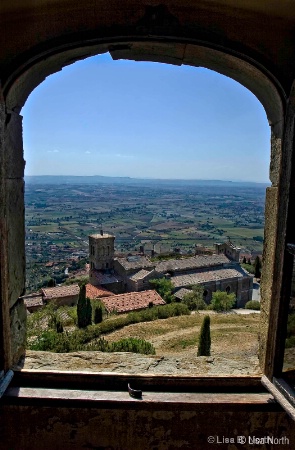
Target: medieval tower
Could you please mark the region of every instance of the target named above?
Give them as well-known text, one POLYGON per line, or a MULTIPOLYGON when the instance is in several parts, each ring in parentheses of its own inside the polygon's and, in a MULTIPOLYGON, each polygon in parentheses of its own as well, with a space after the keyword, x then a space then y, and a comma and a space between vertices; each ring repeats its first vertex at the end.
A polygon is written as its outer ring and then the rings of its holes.
POLYGON ((106 270, 113 269, 114 251, 114 246, 115 236, 108 234, 106 234, 101 230, 100 234, 94 234, 89 236, 89 252, 90 270, 98 270, 102 271, 106 270))

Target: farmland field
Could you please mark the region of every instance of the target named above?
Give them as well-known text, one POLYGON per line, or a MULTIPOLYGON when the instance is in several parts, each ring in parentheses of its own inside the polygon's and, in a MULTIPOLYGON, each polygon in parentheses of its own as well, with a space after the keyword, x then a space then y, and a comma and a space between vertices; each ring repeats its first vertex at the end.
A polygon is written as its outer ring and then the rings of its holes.
POLYGON ((149 243, 163 243, 172 250, 176 248, 187 254, 194 254, 195 245, 214 248, 214 243, 225 241, 230 238, 234 244, 249 252, 262 252, 263 238, 265 190, 266 184, 177 180, 146 180, 100 177, 44 177, 26 177, 26 244, 27 266, 27 292, 40 288, 52 276, 58 275, 61 279, 65 269, 69 267, 73 258, 88 258, 88 234, 97 233, 101 229, 116 236, 115 248, 118 253, 138 252, 141 245, 149 243), (54 262, 54 269, 47 269, 46 264, 54 262))

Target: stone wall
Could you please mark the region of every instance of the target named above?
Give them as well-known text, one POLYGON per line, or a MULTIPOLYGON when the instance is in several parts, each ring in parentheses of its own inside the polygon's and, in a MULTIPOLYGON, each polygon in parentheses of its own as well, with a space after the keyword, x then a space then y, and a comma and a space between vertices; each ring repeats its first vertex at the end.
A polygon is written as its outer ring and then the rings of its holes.
POLYGON ((145 406, 138 410, 138 405, 130 403, 127 408, 113 407, 109 408, 96 406, 95 403, 80 402, 79 406, 74 403, 68 406, 66 402, 59 401, 56 405, 44 404, 34 404, 30 405, 28 401, 18 406, 11 404, 2 404, 0 408, 1 416, 1 448, 8 450, 72 450, 90 449, 109 450, 193 450, 197 449, 210 450, 216 448, 247 449, 258 448, 262 450, 271 449, 282 450, 295 447, 295 423, 284 413, 270 405, 268 409, 259 407, 247 409, 243 404, 234 408, 230 406, 218 405, 214 401, 209 405, 205 406, 186 407, 180 404, 174 409, 169 408, 169 403, 161 407, 145 406), (291 445, 276 445, 272 446, 268 444, 256 446, 237 443, 237 436, 254 436, 258 437, 271 436, 278 438, 287 437, 291 445), (226 443, 216 445, 217 435, 221 443, 223 438, 233 438, 235 443, 230 444, 226 443), (214 438, 215 444, 208 443, 209 435, 214 438), (15 428, 17 423, 17 433, 15 428))

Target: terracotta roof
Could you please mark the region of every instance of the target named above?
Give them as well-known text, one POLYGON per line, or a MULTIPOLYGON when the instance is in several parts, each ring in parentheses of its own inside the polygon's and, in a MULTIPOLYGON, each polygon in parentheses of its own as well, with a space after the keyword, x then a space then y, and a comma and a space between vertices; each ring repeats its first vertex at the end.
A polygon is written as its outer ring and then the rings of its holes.
POLYGON ((146 290, 148 291, 126 293, 124 294, 115 295, 111 297, 103 298, 101 300, 104 304, 106 308, 109 312, 114 310, 120 313, 124 313, 137 310, 140 310, 148 307, 151 301, 154 305, 163 305, 166 303, 155 290, 146 290))
POLYGON ((119 282, 123 281, 122 280, 122 278, 120 276, 111 274, 104 273, 100 271, 96 270, 92 270, 91 273, 91 274, 97 281, 97 282, 99 285, 108 284, 119 282))
POLYGON ((165 273, 169 271, 186 270, 190 270, 200 268, 204 268, 212 266, 227 264, 231 263, 230 259, 225 256, 226 255, 220 254, 222 255, 200 255, 189 258, 177 259, 172 259, 164 261, 159 262, 156 266, 156 271, 160 273, 165 273))
POLYGON ((42 295, 35 295, 37 296, 33 296, 24 299, 24 303, 27 309, 29 309, 33 307, 42 306, 43 306, 43 302, 42 295))
POLYGON ((45 288, 41 289, 41 291, 43 295, 46 299, 57 298, 71 296, 75 295, 79 295, 80 289, 78 284, 74 284, 70 285, 66 285, 49 288, 45 288))
POLYGON ((190 289, 182 288, 180 289, 175 293, 174 294, 175 297, 180 299, 182 300, 185 295, 192 292, 190 289))
POLYGON ((95 286, 89 283, 86 286, 86 297, 88 297, 91 299, 99 298, 109 296, 113 296, 113 293, 110 291, 106 289, 101 286, 95 286))
POLYGON ((154 270, 149 271, 144 269, 142 269, 140 270, 128 278, 131 279, 129 280, 136 281, 141 280, 145 278, 147 276, 151 274, 154 270))
POLYGON ((133 255, 135 256, 130 256, 126 258, 118 258, 117 260, 125 270, 133 269, 137 269, 152 268, 156 265, 150 261, 147 257, 138 255, 133 255))
POLYGON ((218 269, 214 270, 203 271, 198 273, 178 275, 171 277, 171 281, 173 285, 177 288, 178 287, 187 286, 195 284, 199 284, 214 281, 245 277, 249 277, 249 275, 241 269, 242 270, 230 269, 218 269))

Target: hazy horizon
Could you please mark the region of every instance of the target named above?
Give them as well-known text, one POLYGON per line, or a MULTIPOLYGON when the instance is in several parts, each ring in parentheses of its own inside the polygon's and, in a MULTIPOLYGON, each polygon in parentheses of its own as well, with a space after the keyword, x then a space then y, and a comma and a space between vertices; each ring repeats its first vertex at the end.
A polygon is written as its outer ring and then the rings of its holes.
POLYGON ((251 184, 257 184, 270 185, 270 182, 258 182, 247 180, 242 180, 210 179, 174 178, 162 178, 140 177, 119 176, 97 175, 72 175, 74 174, 69 175, 41 174, 36 175, 25 175, 25 178, 36 178, 40 177, 49 178, 102 178, 114 179, 112 178, 119 179, 126 179, 144 181, 172 181, 197 182, 202 183, 200 182, 209 183, 230 183, 251 184))

